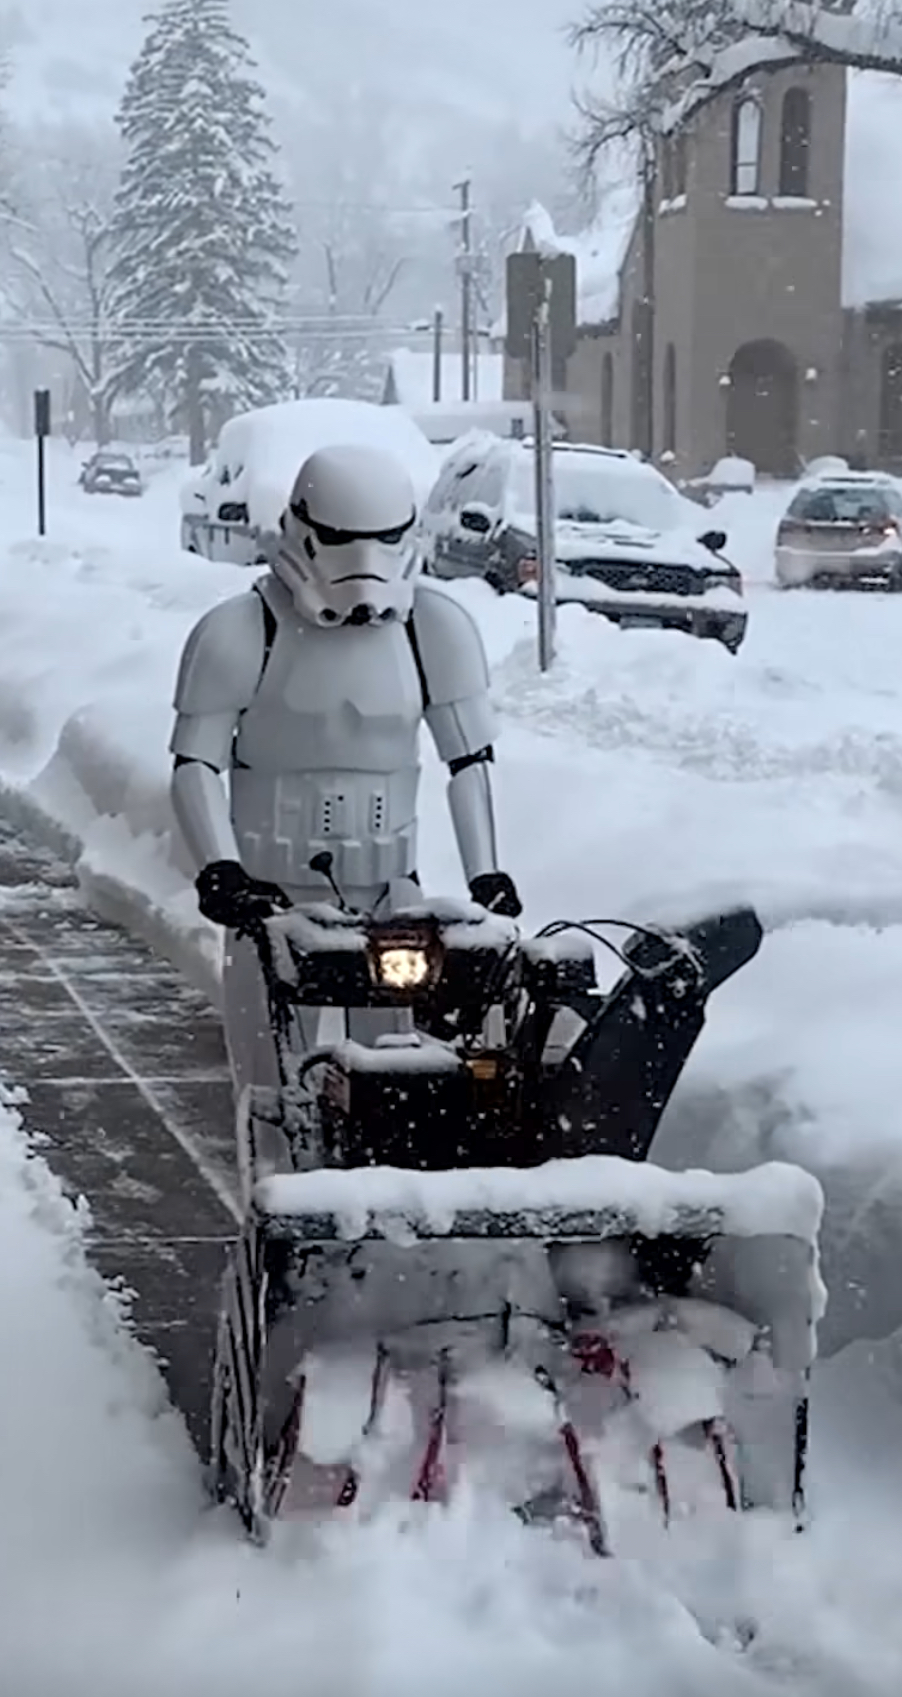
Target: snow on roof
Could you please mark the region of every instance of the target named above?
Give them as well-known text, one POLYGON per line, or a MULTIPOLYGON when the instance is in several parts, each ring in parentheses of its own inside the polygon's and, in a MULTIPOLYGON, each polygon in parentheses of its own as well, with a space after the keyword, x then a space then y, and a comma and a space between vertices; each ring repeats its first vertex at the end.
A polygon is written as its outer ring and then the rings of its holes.
MULTIPOLYGON (((414 410, 422 409, 433 401, 433 355, 431 351, 400 348, 390 354, 390 374, 394 382, 394 400, 403 407, 414 410)), ((503 394, 503 355, 479 351, 475 366, 474 398, 483 401, 499 401, 503 394)), ((459 352, 445 352, 440 356, 441 401, 458 402, 462 400, 462 360, 459 352)))
POLYGON ((720 92, 728 89, 756 69, 776 69, 784 62, 791 63, 801 58, 801 52, 792 42, 762 35, 752 35, 731 43, 714 54, 705 74, 694 79, 662 115, 661 130, 666 134, 678 128, 697 109, 711 102, 720 92))
POLYGON ((902 27, 887 9, 867 3, 842 9, 813 0, 735 0, 735 23, 747 25, 749 33, 720 47, 697 43, 693 57, 695 72, 681 94, 663 114, 660 126, 665 133, 679 126, 689 114, 755 69, 774 69, 797 60, 809 63, 815 58, 872 72, 887 64, 897 70, 902 58, 902 27))
POLYGON ((533 414, 533 402, 525 400, 479 400, 474 401, 438 402, 408 410, 429 441, 436 445, 445 446, 456 441, 474 428, 480 428, 502 437, 511 437, 524 428, 531 426, 533 414))
POLYGON ((559 234, 549 213, 540 203, 534 202, 525 214, 521 244, 549 257, 559 253, 571 253, 576 260, 577 320, 580 325, 593 325, 605 323, 617 317, 620 303, 620 276, 639 210, 640 196, 638 179, 630 179, 605 189, 599 216, 585 231, 573 236, 559 234))
POLYGON ((847 80, 847 107, 842 274, 842 299, 845 306, 858 308, 879 300, 902 299, 902 228, 897 205, 898 162, 902 154, 902 78, 873 72, 849 72, 847 80))
POLYGON ((870 4, 845 8, 824 4, 822 0, 740 0, 739 15, 752 28, 758 31, 773 29, 799 41, 801 46, 819 46, 849 59, 878 57, 885 60, 902 53, 902 32, 890 9, 870 4))

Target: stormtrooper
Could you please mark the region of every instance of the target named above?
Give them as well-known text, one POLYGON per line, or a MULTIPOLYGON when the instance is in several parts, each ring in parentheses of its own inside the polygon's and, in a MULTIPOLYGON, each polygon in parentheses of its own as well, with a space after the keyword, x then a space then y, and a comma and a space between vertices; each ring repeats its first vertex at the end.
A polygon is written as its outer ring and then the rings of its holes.
POLYGON ((522 910, 513 880, 499 869, 490 777, 494 735, 486 657, 478 629, 466 609, 421 573, 414 490, 404 468, 384 451, 349 445, 319 449, 300 467, 271 555, 271 569, 248 590, 210 609, 191 632, 182 655, 176 687, 171 796, 175 816, 197 870, 196 886, 201 914, 226 929, 223 982, 224 1021, 235 1090, 277 1082, 277 1063, 257 954, 245 928, 282 905, 331 900, 323 867, 347 903, 366 912, 384 912, 417 896, 417 809, 420 727, 424 719, 449 774, 448 799, 461 861, 473 901, 512 918, 522 910))

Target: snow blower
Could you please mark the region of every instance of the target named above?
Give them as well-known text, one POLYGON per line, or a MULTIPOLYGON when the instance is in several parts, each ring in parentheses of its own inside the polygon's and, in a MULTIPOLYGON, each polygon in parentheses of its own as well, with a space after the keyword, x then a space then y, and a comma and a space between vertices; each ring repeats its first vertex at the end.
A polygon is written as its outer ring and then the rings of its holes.
POLYGON ((244 1221, 226 1271, 215 1365, 211 1431, 211 1482, 218 1500, 233 1502, 252 1538, 262 1542, 280 1514, 361 1514, 387 1500, 447 1501, 463 1477, 499 1496, 527 1523, 568 1519, 582 1527, 595 1554, 611 1553, 617 1502, 637 1502, 664 1524, 707 1503, 732 1513, 763 1504, 803 1517, 809 1378, 823 1298, 816 1256, 822 1192, 802 1170, 776 1163, 739 1175, 665 1171, 646 1162, 657 1125, 703 1024, 708 995, 756 954, 763 934, 754 912, 744 908, 679 932, 635 928, 621 949, 607 937, 612 921, 552 925, 533 938, 474 904, 426 902, 379 919, 326 903, 278 913, 255 931, 279 1061, 280 1087, 246 1091, 237 1126, 244 1221), (594 958, 598 944, 615 949, 622 972, 610 991, 599 989, 594 958))

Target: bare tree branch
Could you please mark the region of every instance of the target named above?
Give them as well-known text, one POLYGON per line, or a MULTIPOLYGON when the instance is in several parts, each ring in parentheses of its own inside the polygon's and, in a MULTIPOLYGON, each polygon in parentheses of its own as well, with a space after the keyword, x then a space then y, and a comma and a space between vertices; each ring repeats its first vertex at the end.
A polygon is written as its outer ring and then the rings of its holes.
POLYGON ((364 306, 366 311, 375 317, 386 303, 407 263, 406 257, 400 256, 394 262, 380 284, 376 274, 371 277, 364 290, 364 306))
POLYGON ((601 156, 617 143, 634 142, 647 148, 653 135, 680 128, 689 115, 743 82, 751 70, 767 70, 797 60, 902 76, 902 27, 893 11, 865 19, 851 13, 852 0, 673 0, 595 0, 569 31, 570 44, 582 55, 592 53, 614 68, 611 91, 577 98, 578 128, 573 147, 583 173, 591 175, 601 156))
MULTIPOLYGON (((38 262, 21 249, 12 248, 12 257, 26 270, 40 297, 45 303, 58 327, 62 340, 63 351, 68 352, 87 385, 91 384, 91 374, 84 360, 78 343, 69 326, 67 318, 56 296, 47 281, 38 262)), ((60 348, 60 343, 55 339, 48 342, 44 334, 38 330, 35 337, 42 345, 60 348)))
POLYGON ((35 125, 20 139, 23 214, 15 222, 21 239, 4 242, 7 265, 16 279, 12 309, 18 324, 30 327, 35 344, 68 355, 82 391, 92 407, 95 434, 101 441, 107 438, 109 406, 103 391, 108 341, 106 318, 107 288, 107 235, 117 172, 105 138, 90 128, 63 123, 46 126, 35 125), (35 153, 42 160, 40 173, 29 169, 35 153))

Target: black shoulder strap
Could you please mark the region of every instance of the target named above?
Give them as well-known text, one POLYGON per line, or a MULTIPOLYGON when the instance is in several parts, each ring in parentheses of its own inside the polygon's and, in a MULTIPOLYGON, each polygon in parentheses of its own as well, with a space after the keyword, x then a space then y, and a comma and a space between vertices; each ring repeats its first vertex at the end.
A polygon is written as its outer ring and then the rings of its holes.
POLYGON ((428 684, 412 611, 405 624, 405 628, 416 668, 421 690, 422 702, 424 713, 431 704, 428 684))
POLYGON ((253 587, 261 602, 263 619, 264 644, 258 681, 258 689, 262 682, 269 662, 277 632, 278 625, 277 616, 257 583, 253 587))
MULTIPOLYGON (((258 585, 253 586, 259 596, 262 608, 264 631, 264 645, 258 682, 258 687, 262 683, 272 651, 278 627, 277 616, 258 585)), ((428 684, 412 612, 404 625, 416 668, 421 690, 422 701, 424 712, 430 705, 430 697, 428 684)))
MULTIPOLYGON (((262 613, 264 641, 259 674, 256 688, 260 688, 269 662, 278 628, 277 616, 263 594, 258 582, 252 586, 260 601, 262 613)), ((246 769, 246 765, 235 757, 233 740, 232 760, 235 767, 239 769, 246 769)), ((246 709, 238 716, 241 718, 246 709)))

